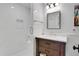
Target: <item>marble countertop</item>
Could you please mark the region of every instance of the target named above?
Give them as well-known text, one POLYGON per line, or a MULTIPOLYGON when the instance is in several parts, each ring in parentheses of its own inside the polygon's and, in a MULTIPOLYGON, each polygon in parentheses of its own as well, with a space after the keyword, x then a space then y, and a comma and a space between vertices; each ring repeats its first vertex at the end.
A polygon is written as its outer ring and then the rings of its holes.
POLYGON ((38 35, 34 37, 42 38, 50 40, 53 40, 61 42, 65 42, 66 44, 67 40, 67 36, 61 36, 49 35, 38 35))

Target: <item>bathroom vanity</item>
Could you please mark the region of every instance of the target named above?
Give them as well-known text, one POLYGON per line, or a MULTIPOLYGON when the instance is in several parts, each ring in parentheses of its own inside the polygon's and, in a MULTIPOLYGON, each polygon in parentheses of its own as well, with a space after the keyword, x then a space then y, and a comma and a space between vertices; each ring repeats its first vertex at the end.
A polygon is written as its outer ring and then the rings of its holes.
POLYGON ((60 38, 62 37, 58 37, 52 36, 54 37, 43 36, 39 36, 35 38, 36 40, 36 56, 65 56, 65 50, 66 40, 67 38, 66 37, 60 38), (60 40, 60 41, 56 40, 58 39, 60 40), (61 41, 60 39, 64 39, 62 40, 61 41))

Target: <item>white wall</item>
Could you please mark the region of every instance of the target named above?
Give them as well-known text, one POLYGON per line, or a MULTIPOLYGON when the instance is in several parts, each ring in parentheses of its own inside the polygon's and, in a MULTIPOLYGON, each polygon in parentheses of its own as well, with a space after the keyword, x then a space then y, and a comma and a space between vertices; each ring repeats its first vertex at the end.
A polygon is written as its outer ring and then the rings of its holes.
POLYGON ((0 4, 0 55, 33 55, 32 47, 32 43, 27 44, 29 43, 27 42, 29 38, 30 37, 27 35, 31 35, 29 33, 29 29, 32 24, 32 20, 31 13, 29 12, 31 12, 30 8, 22 6, 23 5, 17 4, 0 4), (14 8, 11 8, 12 5, 14 8), (25 52, 22 52, 23 51, 25 52), (21 52, 23 53, 20 53, 21 52), (27 53, 28 52, 30 53, 27 53))

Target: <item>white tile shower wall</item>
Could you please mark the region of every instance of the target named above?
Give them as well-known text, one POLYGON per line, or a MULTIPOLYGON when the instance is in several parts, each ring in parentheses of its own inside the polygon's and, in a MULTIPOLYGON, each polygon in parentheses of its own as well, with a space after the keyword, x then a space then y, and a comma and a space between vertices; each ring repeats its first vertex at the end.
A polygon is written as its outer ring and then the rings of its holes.
POLYGON ((43 33, 44 23, 44 14, 43 10, 44 12, 43 8, 43 4, 41 3, 37 3, 33 4, 33 18, 34 30, 34 35, 39 35, 43 33))
MULTIPOLYGON (((19 4, 0 4, 0 56, 3 55, 1 56, 17 55, 15 54, 19 55, 20 52, 20 55, 23 55, 25 50, 28 51, 29 51, 29 55, 33 55, 32 53, 33 51, 32 50, 34 49, 30 47, 32 47, 32 43, 28 44, 26 40, 29 39, 28 36, 29 33, 28 32, 29 27, 31 23, 31 19, 32 21, 30 14, 30 9, 19 4), (21 18, 22 22, 17 21, 17 19, 20 20, 21 18), (15 8, 10 8, 13 7, 15 8)), ((27 53, 24 54, 27 55, 27 53)))

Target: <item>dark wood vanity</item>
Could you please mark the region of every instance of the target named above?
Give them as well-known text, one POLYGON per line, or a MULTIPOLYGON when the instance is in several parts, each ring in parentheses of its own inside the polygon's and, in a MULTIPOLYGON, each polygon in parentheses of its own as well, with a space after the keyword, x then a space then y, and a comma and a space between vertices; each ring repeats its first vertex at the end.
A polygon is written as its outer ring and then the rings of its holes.
POLYGON ((66 43, 53 40, 50 40, 43 38, 36 37, 35 40, 36 38, 36 56, 40 56, 40 54, 45 54, 47 56, 65 56, 65 45, 66 43))

